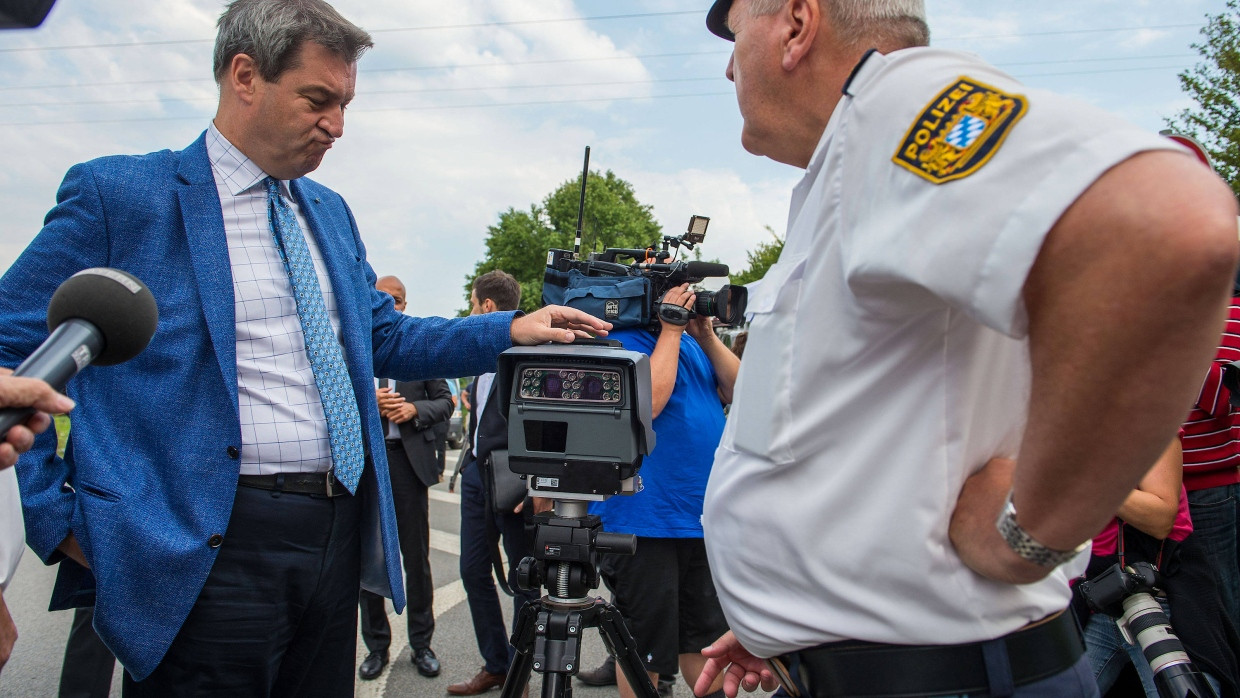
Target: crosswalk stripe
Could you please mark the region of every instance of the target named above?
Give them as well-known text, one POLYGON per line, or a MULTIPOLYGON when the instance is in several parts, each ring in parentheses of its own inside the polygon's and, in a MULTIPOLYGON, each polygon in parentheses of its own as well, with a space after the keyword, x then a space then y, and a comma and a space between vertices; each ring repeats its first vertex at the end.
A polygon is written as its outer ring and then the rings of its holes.
POLYGON ((455 504, 460 505, 460 496, 459 492, 450 492, 436 488, 428 489, 428 496, 430 500, 455 504))
POLYGON ((429 533, 429 544, 431 549, 459 556, 460 552, 460 539, 459 535, 433 529, 429 533))

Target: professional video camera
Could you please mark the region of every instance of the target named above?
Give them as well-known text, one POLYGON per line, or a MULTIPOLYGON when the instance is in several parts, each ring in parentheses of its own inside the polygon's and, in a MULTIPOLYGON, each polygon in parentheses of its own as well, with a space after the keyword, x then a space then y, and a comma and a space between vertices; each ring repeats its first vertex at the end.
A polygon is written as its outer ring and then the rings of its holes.
POLYGON ((714 317, 727 324, 735 325, 743 322, 748 292, 743 286, 727 284, 717 291, 699 291, 692 309, 660 302, 667 290, 685 283, 697 284, 709 277, 726 277, 730 271, 726 264, 677 260, 681 247, 691 250, 703 242, 710 218, 692 215, 687 231, 679 236, 664 236, 659 250, 652 246, 644 249, 610 248, 581 260, 580 253, 589 152, 587 146, 581 184, 581 198, 574 250, 552 249, 548 251, 543 290, 543 303, 573 307, 610 322, 618 328, 633 327, 658 328, 660 319, 682 326, 698 315, 714 317), (619 263, 618 258, 631 258, 632 264, 619 263))
POLYGON ((1153 672, 1159 695, 1165 698, 1217 698, 1213 689, 1192 664, 1182 644, 1172 629, 1167 615, 1153 595, 1162 584, 1161 576, 1153 565, 1147 562, 1138 562, 1126 567, 1116 564, 1089 580, 1079 583, 1080 591, 1092 610, 1115 619, 1121 634, 1128 643, 1139 645, 1153 672))

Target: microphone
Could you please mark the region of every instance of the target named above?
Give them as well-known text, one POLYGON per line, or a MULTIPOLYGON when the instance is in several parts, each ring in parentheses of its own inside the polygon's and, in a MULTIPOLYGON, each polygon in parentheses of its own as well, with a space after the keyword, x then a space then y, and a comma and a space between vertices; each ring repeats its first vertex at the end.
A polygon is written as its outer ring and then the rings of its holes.
MULTIPOLYGON (((158 308, 152 294, 143 282, 128 273, 116 269, 99 267, 82 270, 62 283, 53 294, 48 307, 48 327, 51 335, 14 371, 13 375, 41 379, 60 392, 70 378, 89 364, 108 365, 117 364, 134 357, 146 347, 154 333, 158 322, 158 308)), ((25 421, 35 411, 30 408, 0 408, 0 435, 7 434, 10 428, 25 421)))
POLYGON ((633 265, 635 269, 668 274, 682 274, 677 278, 702 279, 708 277, 729 276, 729 268, 728 264, 698 261, 694 260, 685 262, 680 261, 671 263, 637 263, 633 265))
POLYGON ((729 275, 729 267, 727 264, 698 261, 695 260, 686 262, 685 270, 687 275, 693 277, 720 277, 729 275))

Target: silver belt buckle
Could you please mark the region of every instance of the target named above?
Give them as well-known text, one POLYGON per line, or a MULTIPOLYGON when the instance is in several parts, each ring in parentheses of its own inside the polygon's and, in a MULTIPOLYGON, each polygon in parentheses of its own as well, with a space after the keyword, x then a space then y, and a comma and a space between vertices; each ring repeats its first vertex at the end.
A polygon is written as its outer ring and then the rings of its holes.
POLYGON ((326 496, 330 498, 334 497, 334 486, 333 484, 335 480, 334 475, 334 470, 330 470, 326 472, 325 486, 326 496))

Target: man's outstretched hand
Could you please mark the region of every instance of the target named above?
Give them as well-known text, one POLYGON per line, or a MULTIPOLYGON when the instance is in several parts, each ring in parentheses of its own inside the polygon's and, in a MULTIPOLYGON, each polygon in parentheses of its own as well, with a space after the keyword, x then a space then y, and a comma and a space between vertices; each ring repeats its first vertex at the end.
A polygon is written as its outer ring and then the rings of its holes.
POLYGON ((553 305, 544 307, 532 313, 515 318, 511 325, 511 335, 513 343, 517 345, 535 345, 549 342, 570 343, 577 338, 590 338, 596 336, 605 336, 612 325, 609 323, 576 309, 553 305))
POLYGON ((728 632, 702 651, 702 655, 707 659, 694 687, 695 695, 702 696, 710 693, 712 685, 720 674, 724 673, 723 691, 728 698, 735 698, 741 688, 748 692, 755 691, 760 684, 764 691, 774 691, 778 686, 778 681, 765 660, 755 657, 742 647, 732 632, 728 632))

